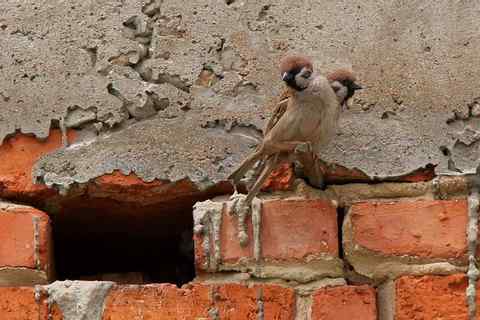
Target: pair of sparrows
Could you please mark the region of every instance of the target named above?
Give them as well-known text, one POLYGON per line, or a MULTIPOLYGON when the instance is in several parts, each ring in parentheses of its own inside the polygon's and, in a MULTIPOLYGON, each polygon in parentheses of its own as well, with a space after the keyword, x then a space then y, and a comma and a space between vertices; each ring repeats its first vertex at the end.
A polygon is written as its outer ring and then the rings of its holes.
POLYGON ((271 118, 264 129, 264 138, 252 154, 248 156, 228 178, 235 187, 245 175, 257 162, 261 160, 260 173, 245 199, 245 205, 250 206, 253 199, 258 193, 264 182, 281 161, 297 159, 302 163, 309 179, 318 187, 323 187, 323 177, 316 160, 316 155, 321 147, 325 145, 335 134, 341 109, 346 109, 356 90, 363 89, 360 85, 356 84, 356 78, 351 71, 344 69, 337 70, 325 76, 314 73, 313 65, 310 59, 302 55, 289 55, 282 59, 279 66, 282 79, 286 84, 287 88, 281 95, 271 118))

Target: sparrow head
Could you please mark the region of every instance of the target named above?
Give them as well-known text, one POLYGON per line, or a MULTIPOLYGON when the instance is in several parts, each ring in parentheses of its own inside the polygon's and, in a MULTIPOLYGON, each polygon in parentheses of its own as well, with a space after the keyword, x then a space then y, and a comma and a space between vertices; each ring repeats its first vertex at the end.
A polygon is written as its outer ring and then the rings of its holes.
POLYGON ((294 90, 301 91, 307 88, 312 78, 313 68, 312 62, 308 57, 301 55, 288 55, 281 59, 279 67, 280 69, 282 80, 286 82, 287 86, 293 88, 294 90))
POLYGON ((356 90, 364 89, 355 82, 356 78, 352 71, 345 69, 338 69, 327 75, 327 79, 329 80, 334 91, 343 109, 349 109, 349 99, 352 98, 356 90))

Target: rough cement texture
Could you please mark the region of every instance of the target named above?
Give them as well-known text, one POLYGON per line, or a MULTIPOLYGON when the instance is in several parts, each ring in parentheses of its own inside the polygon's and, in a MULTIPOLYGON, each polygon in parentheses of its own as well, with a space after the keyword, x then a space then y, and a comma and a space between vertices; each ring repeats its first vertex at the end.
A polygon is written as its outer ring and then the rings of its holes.
POLYGON ((280 91, 282 85, 276 67, 277 58, 290 51, 302 52, 312 56, 321 73, 339 66, 353 66, 366 90, 357 95, 352 109, 344 113, 338 138, 321 155, 323 159, 351 168, 356 167, 372 177, 381 177, 402 175, 429 164, 437 165, 436 172, 470 171, 478 161, 480 132, 480 98, 478 90, 480 59, 480 27, 477 21, 480 2, 367 0, 318 2, 266 1, 195 1, 181 2, 172 0, 26 1, 4 0, 0 9, 0 109, 0 140, 18 131, 45 138, 51 126, 82 129, 82 134, 76 144, 39 160, 35 175, 49 184, 66 185, 76 182, 84 182, 115 169, 125 173, 134 172, 147 182, 156 178, 175 181, 187 177, 203 186, 223 179, 241 160, 256 142, 272 109, 267 100, 280 91))
POLYGON ((48 305, 57 304, 61 310, 65 320, 101 320, 103 313, 105 297, 110 289, 114 284, 113 282, 87 281, 57 281, 44 287, 48 294, 48 305))

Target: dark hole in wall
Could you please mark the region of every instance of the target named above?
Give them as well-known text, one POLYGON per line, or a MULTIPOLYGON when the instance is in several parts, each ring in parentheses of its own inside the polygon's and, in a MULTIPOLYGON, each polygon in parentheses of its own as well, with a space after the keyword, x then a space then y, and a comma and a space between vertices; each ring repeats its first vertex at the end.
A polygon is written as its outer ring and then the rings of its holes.
POLYGON ((153 283, 172 283, 180 286, 191 281, 195 276, 192 234, 192 207, 195 201, 185 201, 181 204, 141 206, 129 203, 120 203, 114 200, 80 197, 63 204, 60 212, 52 216, 54 233, 55 265, 58 280, 107 280, 130 284, 153 283))

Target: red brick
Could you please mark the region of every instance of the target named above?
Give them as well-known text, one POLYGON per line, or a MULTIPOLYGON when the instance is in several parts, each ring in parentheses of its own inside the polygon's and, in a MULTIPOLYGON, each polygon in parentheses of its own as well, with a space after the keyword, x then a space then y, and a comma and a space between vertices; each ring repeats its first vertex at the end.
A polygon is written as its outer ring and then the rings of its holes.
POLYGON ((195 234, 194 232, 193 236, 194 244, 195 266, 197 275, 199 275, 203 273, 204 269, 206 269, 207 260, 208 258, 203 246, 204 237, 203 235, 195 234))
POLYGON ((226 284, 215 288, 214 294, 215 306, 218 311, 219 319, 240 320, 254 320, 258 319, 258 312, 263 308, 264 319, 294 319, 295 303, 295 295, 293 289, 284 288, 279 286, 269 285, 262 286, 260 285, 249 287, 237 284, 226 284))
MULTIPOLYGON (((423 276, 419 277, 407 276, 402 277, 396 280, 395 285, 396 299, 395 297, 396 320, 427 319, 456 320, 468 320, 468 313, 465 294, 465 290, 467 286, 467 278, 462 274, 457 274, 448 276, 423 276)), ((477 307, 480 303, 480 296, 477 294, 477 307)), ((476 319, 480 319, 479 314, 476 319)))
POLYGON ((334 183, 349 182, 356 181, 367 182, 371 180, 366 174, 358 169, 354 168, 353 169, 344 167, 340 165, 334 164, 330 164, 322 163, 322 170, 325 174, 325 180, 329 183, 334 183))
POLYGON ((284 162, 276 169, 272 172, 263 185, 261 191, 282 191, 289 190, 292 188, 295 177, 294 169, 292 163, 284 162))
POLYGON ((214 314, 218 315, 219 319, 238 320, 258 319, 259 301, 263 300, 264 319, 293 319, 295 308, 295 297, 294 290, 272 285, 261 285, 250 287, 238 284, 206 285, 196 284, 185 288, 179 289, 172 285, 162 285, 134 286, 117 286, 111 290, 106 300, 103 320, 120 320, 135 319, 140 315, 145 319, 167 320, 179 319, 192 320, 201 318, 212 319, 214 314))
POLYGON ((250 218, 247 218, 247 232, 249 239, 249 245, 245 247, 241 247, 239 242, 238 233, 238 217, 235 215, 231 215, 227 212, 226 207, 228 206, 224 206, 224 210, 222 218, 222 223, 220 235, 221 243, 221 253, 222 261, 228 263, 236 263, 239 259, 247 257, 248 258, 253 258, 253 229, 250 218))
POLYGON ((336 209, 330 201, 316 200, 276 200, 263 202, 261 240, 262 238, 262 256, 268 260, 284 261, 299 260, 304 260, 310 257, 319 256, 323 254, 327 254, 331 256, 338 256, 338 239, 337 216, 336 209))
POLYGON ((210 288, 202 285, 196 285, 188 289, 179 289, 173 285, 164 284, 160 285, 134 286, 136 285, 114 287, 106 298, 103 320, 126 320, 135 319, 140 315, 145 319, 167 320, 182 319, 193 319, 201 317, 207 317, 211 304, 210 288))
POLYGON ((379 253, 383 255, 390 255, 399 256, 406 255, 424 258, 465 259, 467 250, 466 235, 467 215, 467 204, 465 200, 453 200, 451 201, 403 201, 387 203, 383 202, 365 202, 354 204, 351 208, 349 215, 353 233, 351 237, 354 244, 379 253))
POLYGON ((215 306, 218 310, 219 319, 243 320, 252 319, 257 319, 257 313, 258 309, 257 302, 257 290, 254 288, 249 288, 245 286, 237 284, 227 284, 215 288, 214 293, 215 306))
POLYGON ((341 287, 334 287, 321 289, 314 293, 312 307, 312 320, 353 320, 357 319, 366 320, 377 320, 376 294, 374 289, 368 286, 343 286, 341 287))
POLYGON ((49 271, 51 260, 51 233, 49 217, 44 213, 33 208, 24 206, 4 205, 0 210, 0 267, 21 267, 49 271))
MULTIPOLYGON (((43 141, 35 138, 35 137, 22 134, 17 134, 14 136, 6 139, 0 147, 0 196, 6 198, 31 198, 51 196, 56 193, 52 189, 48 189, 47 186, 33 183, 31 174, 33 166, 40 157, 57 149, 62 146, 62 136, 60 130, 51 130, 49 137, 43 141)), ((69 131, 68 137, 72 142, 76 135, 74 131, 69 131)))
MULTIPOLYGON (((266 261, 274 261, 278 262, 285 261, 302 261, 325 254, 332 256, 338 256, 338 234, 336 209, 330 202, 321 200, 273 200, 263 202, 261 229, 262 258, 266 261)), ((238 217, 230 214, 224 210, 221 229, 221 253, 222 261, 228 263, 234 263, 243 258, 253 259, 253 229, 250 216, 247 220, 247 232, 249 236, 249 244, 245 247, 241 247, 238 238, 238 217)), ((201 247, 199 242, 196 247, 201 247)))
POLYGON ((94 198, 105 198, 122 202, 140 203, 144 206, 152 203, 165 202, 183 196, 198 192, 198 188, 191 182, 186 179, 173 183, 169 181, 155 180, 151 182, 145 182, 133 173, 125 175, 118 171, 114 171, 110 174, 106 174, 97 178, 88 185, 88 194, 94 198))
POLYGON ((416 182, 429 181, 435 178, 435 167, 431 165, 428 165, 424 168, 420 168, 404 176, 400 177, 397 178, 396 181, 411 182, 416 182))
POLYGON ((261 286, 262 292, 264 315, 264 319, 295 319, 295 299, 296 299, 294 290, 272 285, 268 286, 264 285, 266 286, 261 286))
POLYGON ((28 287, 19 287, 15 288, 11 287, 0 287, 0 319, 5 320, 47 320, 47 309, 46 302, 42 297, 36 302, 34 288, 28 287))
MULTIPOLYGON (((371 182, 372 178, 368 176, 362 171, 356 168, 347 168, 337 164, 321 163, 321 170, 324 172, 327 183, 331 183, 362 182, 371 182)), ((410 173, 405 175, 396 177, 392 177, 392 180, 399 182, 417 182, 428 181, 432 180, 435 176, 434 166, 426 166, 425 168, 421 168, 410 173)))

